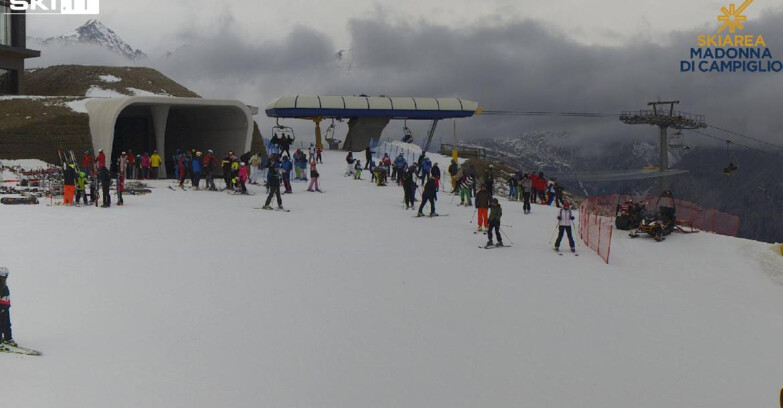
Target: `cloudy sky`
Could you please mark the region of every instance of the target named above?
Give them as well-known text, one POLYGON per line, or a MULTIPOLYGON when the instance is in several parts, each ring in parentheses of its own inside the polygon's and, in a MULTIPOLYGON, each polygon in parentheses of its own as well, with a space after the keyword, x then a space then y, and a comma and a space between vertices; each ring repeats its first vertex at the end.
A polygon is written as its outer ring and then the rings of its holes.
MULTIPOLYGON (((716 18, 727 1, 697 0, 655 0, 586 2, 574 0, 529 1, 525 0, 417 0, 373 1, 359 0, 221 1, 209 0, 135 1, 101 0, 100 20, 133 46, 151 56, 140 64, 152 66, 205 97, 235 98, 262 107, 278 96, 296 94, 370 95, 456 97, 474 100, 488 110, 608 112, 641 109, 651 100, 680 99, 682 111, 705 114, 709 123, 782 145, 783 116, 778 111, 783 93, 783 73, 680 73, 680 60, 687 59, 698 34, 714 34, 719 26, 716 18), (351 50, 347 58, 339 62, 335 54, 340 50, 351 50), (171 57, 162 57, 167 51, 175 51, 171 57)), ((541 118, 484 116, 458 121, 459 136, 509 136, 532 130, 568 131, 570 142, 589 145, 596 141, 644 138, 655 140, 655 128, 625 125, 610 119, 541 118)), ((744 13, 749 17, 742 34, 762 34, 775 59, 783 59, 783 5, 778 1, 754 0, 744 13)), ((84 23, 89 16, 31 16, 27 34, 42 38, 63 34, 84 23)), ((128 65, 123 61, 93 51, 87 55, 71 50, 44 50, 44 59, 28 61, 28 66, 70 63, 128 65)), ((438 137, 451 138, 452 126, 440 126, 438 137)), ((262 114, 258 119, 263 132, 274 123, 262 114)), ((401 134, 402 125, 391 124, 388 136, 401 134)), ((312 127, 301 122, 296 127, 309 134, 312 127)), ((413 130, 423 133, 427 124, 417 123, 413 130)), ((731 136, 707 130, 719 137, 731 136)))

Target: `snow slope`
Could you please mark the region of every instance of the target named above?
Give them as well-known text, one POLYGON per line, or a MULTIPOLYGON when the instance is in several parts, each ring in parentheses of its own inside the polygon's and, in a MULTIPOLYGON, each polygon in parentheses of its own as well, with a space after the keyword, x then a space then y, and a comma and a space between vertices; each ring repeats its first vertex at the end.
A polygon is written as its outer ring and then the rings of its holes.
POLYGON ((343 177, 343 153, 327 151, 321 168, 323 194, 304 192, 304 183, 294 183, 295 194, 282 196, 289 213, 262 211, 263 187, 256 196, 232 196, 224 193, 168 190, 169 181, 155 181, 152 195, 125 197, 126 206, 107 209, 34 206, 3 206, 2 262, 9 267, 15 339, 24 345, 44 351, 42 358, 1 354, 3 406, 16 407, 502 407, 775 407, 783 377, 780 343, 783 333, 783 258, 768 244, 707 234, 673 235, 661 243, 615 234, 610 265, 583 247, 580 257, 554 255, 550 245, 556 209, 534 205, 532 215, 522 215, 520 203, 503 202, 507 249, 479 250, 486 238, 471 233, 473 208, 458 207, 450 195, 441 193, 437 211, 450 216, 418 219, 402 209, 402 191, 395 186, 380 187, 343 177))

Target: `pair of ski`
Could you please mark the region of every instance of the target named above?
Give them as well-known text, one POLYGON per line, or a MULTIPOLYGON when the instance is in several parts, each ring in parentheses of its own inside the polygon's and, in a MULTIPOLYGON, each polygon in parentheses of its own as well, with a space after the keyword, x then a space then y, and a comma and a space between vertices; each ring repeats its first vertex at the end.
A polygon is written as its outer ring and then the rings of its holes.
MULTIPOLYGON (((562 256, 564 253, 565 252, 561 252, 558 248, 553 248, 558 255, 562 256)), ((579 255, 578 252, 573 251, 569 252, 571 253, 575 256, 577 256, 579 255)))
POLYGON ((19 354, 25 355, 38 356, 43 355, 39 351, 17 346, 14 346, 6 344, 2 344, 0 347, 0 353, 19 354))
POLYGON ((272 208, 254 207, 254 209, 255 209, 270 211, 288 212, 292 211, 288 209, 272 208))
POLYGON ((450 214, 445 214, 427 215, 417 215, 419 214, 412 216, 412 218, 433 218, 447 216, 450 214))
POLYGON ((478 248, 488 249, 499 248, 507 248, 511 247, 511 245, 507 245, 505 244, 501 246, 491 245, 478 246, 478 248))

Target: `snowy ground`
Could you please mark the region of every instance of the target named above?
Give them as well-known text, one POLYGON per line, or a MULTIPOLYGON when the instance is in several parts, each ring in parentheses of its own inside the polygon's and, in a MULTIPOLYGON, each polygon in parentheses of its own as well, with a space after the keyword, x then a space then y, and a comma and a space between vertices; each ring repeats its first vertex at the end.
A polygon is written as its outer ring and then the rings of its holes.
POLYGON ((584 247, 579 257, 554 255, 550 243, 556 209, 534 205, 532 215, 523 215, 519 203, 503 202, 507 249, 479 250, 486 237, 472 234, 472 208, 458 207, 450 195, 441 194, 437 210, 448 217, 415 219, 401 207, 402 191, 395 186, 381 187, 344 177, 343 154, 327 152, 321 169, 323 194, 304 192, 304 183, 294 183, 295 194, 282 196, 290 213, 256 210, 264 200, 263 191, 254 196, 231 196, 224 193, 168 190, 169 181, 155 182, 152 195, 125 197, 126 206, 107 209, 36 206, 3 206, 2 263, 10 268, 15 338, 23 345, 43 351, 42 358, 1 354, 3 407, 482 407, 775 407, 783 379, 780 345, 783 331, 783 259, 769 244, 708 234, 672 235, 662 243, 615 234, 609 266, 584 247))

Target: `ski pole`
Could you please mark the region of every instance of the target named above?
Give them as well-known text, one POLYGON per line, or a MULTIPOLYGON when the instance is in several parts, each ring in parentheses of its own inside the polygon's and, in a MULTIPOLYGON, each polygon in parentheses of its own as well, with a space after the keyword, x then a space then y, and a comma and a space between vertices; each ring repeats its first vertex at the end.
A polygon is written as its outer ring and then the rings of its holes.
POLYGON ((498 230, 500 230, 502 234, 506 237, 510 245, 514 245, 514 244, 510 239, 510 237, 506 234, 504 230, 499 227, 498 226, 498 230))
POLYGON ((475 216, 477 211, 477 207, 475 210, 474 208, 474 212, 469 222, 470 223, 472 224, 473 223, 473 219, 475 216))
POLYGON ((553 243, 553 241, 555 234, 555 233, 558 229, 559 223, 556 223, 549 240, 550 245, 554 244, 553 243))

